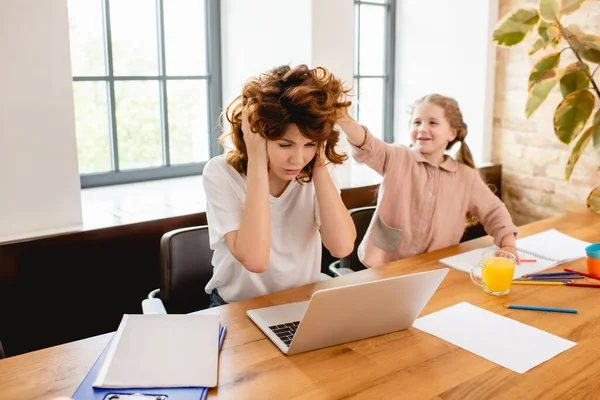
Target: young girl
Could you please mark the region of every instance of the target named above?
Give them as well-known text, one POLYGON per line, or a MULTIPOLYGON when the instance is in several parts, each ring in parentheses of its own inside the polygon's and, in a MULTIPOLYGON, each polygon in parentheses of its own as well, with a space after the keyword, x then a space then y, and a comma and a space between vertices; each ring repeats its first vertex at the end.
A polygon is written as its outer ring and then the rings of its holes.
POLYGON ((320 277, 322 244, 336 257, 344 257, 352 252, 356 235, 354 225, 342 200, 331 171, 326 164, 341 164, 346 158, 346 154, 338 154, 335 149, 340 133, 335 127, 337 113, 350 105, 350 101, 344 101, 347 91, 339 80, 323 68, 310 69, 303 64, 295 68, 284 66, 276 68, 246 82, 242 94, 228 106, 226 116, 231 125, 231 131, 221 139, 221 145, 229 138, 234 148, 226 154, 215 157, 206 164, 203 173, 203 183, 207 199, 207 216, 211 248, 214 249, 212 278, 204 290, 211 295, 211 307, 318 281, 320 277))
POLYGON ((346 134, 352 146, 355 159, 366 164, 384 177, 379 190, 377 209, 366 234, 358 249, 359 258, 366 267, 376 267, 389 262, 422 253, 458 244, 465 230, 467 213, 479 219, 487 233, 494 237, 495 244, 501 248, 500 255, 510 253, 516 256, 515 239, 518 231, 502 201, 488 188, 475 168, 470 151, 465 141, 467 128, 457 103, 454 99, 436 94, 431 94, 420 99, 415 103, 412 111, 410 133, 412 147, 387 144, 371 135, 366 128, 358 124, 343 110, 337 123, 346 134), (456 160, 446 154, 458 141, 460 145, 456 160))

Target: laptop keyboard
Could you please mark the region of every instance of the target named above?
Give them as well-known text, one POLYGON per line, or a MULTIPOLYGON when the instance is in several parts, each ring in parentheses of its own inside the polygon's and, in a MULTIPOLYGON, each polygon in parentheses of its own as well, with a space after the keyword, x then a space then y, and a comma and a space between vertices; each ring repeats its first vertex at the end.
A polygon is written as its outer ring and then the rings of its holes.
POLYGON ((294 336, 299 325, 300 321, 291 322, 275 325, 269 327, 284 343, 288 348, 294 336))

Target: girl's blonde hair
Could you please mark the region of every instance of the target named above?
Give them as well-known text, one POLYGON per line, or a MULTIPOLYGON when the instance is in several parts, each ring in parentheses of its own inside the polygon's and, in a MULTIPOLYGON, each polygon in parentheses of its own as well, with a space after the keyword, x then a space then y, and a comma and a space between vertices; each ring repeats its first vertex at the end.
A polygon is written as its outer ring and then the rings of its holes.
POLYGON ((456 130, 457 134, 456 138, 447 145, 446 150, 450 150, 457 142, 460 142, 460 148, 456 155, 456 161, 464 164, 472 168, 475 168, 475 164, 473 160, 472 154, 468 146, 465 141, 468 132, 467 129, 467 124, 464 122, 462 113, 457 102, 454 98, 433 93, 425 96, 417 100, 412 106, 411 113, 418 104, 425 103, 429 103, 434 104, 444 109, 446 117, 452 129, 456 130))

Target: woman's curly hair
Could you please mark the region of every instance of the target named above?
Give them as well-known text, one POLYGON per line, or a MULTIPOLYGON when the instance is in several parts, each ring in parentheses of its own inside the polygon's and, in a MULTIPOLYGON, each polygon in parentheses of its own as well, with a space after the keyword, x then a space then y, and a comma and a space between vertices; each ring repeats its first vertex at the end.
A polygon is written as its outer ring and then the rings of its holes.
MULTIPOLYGON (((221 136, 220 143, 225 148, 226 139, 231 138, 233 148, 226 155, 226 161, 239 172, 247 174, 248 155, 242 132, 242 111, 246 106, 248 120, 252 131, 263 136, 268 140, 276 140, 283 136, 287 124, 295 124, 303 135, 317 143, 318 152, 323 152, 326 162, 340 164, 347 159, 347 154, 336 153, 335 146, 339 139, 340 131, 334 127, 337 117, 346 111, 351 104, 347 97, 350 90, 344 88, 343 83, 327 70, 321 67, 311 69, 304 65, 300 65, 294 68, 282 66, 269 70, 258 77, 249 79, 244 85, 242 94, 235 99, 226 109, 225 115, 231 126, 231 130, 221 136)), ((316 155, 295 179, 301 182, 311 182, 316 155)))

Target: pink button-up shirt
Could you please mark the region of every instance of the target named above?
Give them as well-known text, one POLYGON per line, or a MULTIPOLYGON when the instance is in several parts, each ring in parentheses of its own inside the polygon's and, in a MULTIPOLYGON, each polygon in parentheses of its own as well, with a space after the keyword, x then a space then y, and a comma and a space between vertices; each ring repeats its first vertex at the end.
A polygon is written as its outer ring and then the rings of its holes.
POLYGON ((439 166, 432 165, 417 149, 387 144, 368 133, 364 143, 360 148, 352 146, 355 159, 368 165, 383 177, 379 190, 377 208, 370 225, 358 249, 358 257, 365 266, 373 267, 418 254, 458 244, 466 227, 466 216, 467 210, 480 220, 487 233, 493 237, 497 246, 505 235, 518 232, 504 204, 489 188, 481 178, 478 171, 458 162, 448 155, 439 166))

